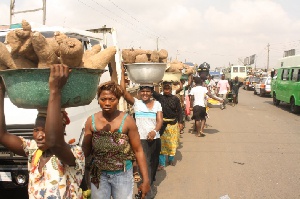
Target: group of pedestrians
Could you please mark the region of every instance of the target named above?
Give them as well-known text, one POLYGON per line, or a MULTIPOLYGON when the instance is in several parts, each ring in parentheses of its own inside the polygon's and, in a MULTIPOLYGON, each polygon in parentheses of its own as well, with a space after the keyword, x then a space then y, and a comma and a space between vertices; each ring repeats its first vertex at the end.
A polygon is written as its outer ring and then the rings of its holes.
POLYGON ((222 102, 224 101, 212 94, 210 88, 205 85, 202 77, 195 77, 192 89, 191 78, 188 84, 179 88, 176 92, 189 90, 187 98, 183 98, 185 102, 181 103, 179 98, 172 94, 172 82, 162 82, 163 93, 155 92, 153 84, 141 84, 139 90, 139 97, 135 97, 126 91, 125 80, 125 69, 122 65, 122 75, 120 85, 113 81, 109 81, 99 85, 97 92, 98 103, 101 109, 86 119, 85 132, 82 146, 70 145, 64 141, 64 129, 70 122, 66 112, 62 110, 61 104, 62 90, 68 79, 70 67, 60 64, 50 66, 49 87, 49 99, 47 109, 37 115, 33 135, 33 141, 9 133, 6 128, 4 108, 5 85, 0 77, 0 144, 19 155, 28 157, 28 165, 29 175, 28 192, 29 198, 59 198, 74 199, 82 198, 80 187, 86 168, 86 157, 91 156, 90 169, 89 173, 92 198, 111 199, 131 199, 133 194, 134 180, 134 173, 138 173, 142 176, 138 186, 140 198, 155 198, 156 190, 154 184, 157 170, 162 170, 167 164, 175 166, 175 157, 177 148, 179 144, 180 132, 184 127, 184 119, 186 115, 184 109, 190 105, 196 125, 198 136, 204 136, 203 131, 206 119, 206 108, 205 101, 207 96, 222 102), (118 110, 119 101, 122 96, 134 108, 134 118, 123 111, 118 110), (190 101, 188 105, 185 100, 190 101))
POLYGON ((137 185, 140 193, 140 198, 154 198, 155 190, 153 185, 157 169, 166 165, 166 160, 171 165, 175 165, 174 158, 179 141, 180 131, 183 127, 183 118, 180 100, 175 96, 171 94, 172 88, 171 82, 163 82, 163 94, 154 91, 153 85, 140 85, 139 98, 135 98, 128 93, 125 88, 124 69, 122 69, 122 80, 120 84, 110 81, 99 85, 97 92, 98 101, 101 111, 95 113, 86 119, 84 139, 81 146, 67 144, 64 139, 64 130, 69 121, 66 113, 61 110, 61 91, 68 79, 70 69, 65 65, 58 64, 50 66, 49 87, 49 99, 47 109, 38 114, 33 132, 33 141, 9 133, 6 128, 4 110, 5 87, 1 78, 0 85, 0 143, 13 152, 19 155, 28 157, 29 180, 28 187, 29 198, 82 198, 80 187, 85 171, 86 163, 85 159, 91 155, 90 169, 91 193, 93 198, 121 198, 132 199, 134 183, 133 174, 133 162, 137 163, 138 171, 141 175, 141 182, 137 185), (121 97, 134 106, 135 118, 122 111, 118 110, 119 101, 121 97))
POLYGON ((232 81, 225 80, 225 76, 223 73, 221 76, 221 80, 215 83, 212 76, 208 74, 202 73, 203 74, 198 74, 193 78, 194 82, 189 93, 190 97, 191 110, 193 111, 193 117, 191 118, 195 120, 194 130, 197 132, 197 136, 201 137, 205 136, 204 132, 204 128, 206 125, 206 120, 208 117, 208 98, 210 98, 219 101, 221 110, 225 109, 228 99, 228 95, 232 95, 233 99, 232 103, 234 107, 238 102, 238 93, 239 89, 242 85, 242 83, 238 81, 238 76, 232 81))
MULTIPOLYGON (((99 86, 97 93, 98 100, 101 110, 87 118, 84 138, 82 146, 74 145, 70 145, 64 141, 64 130, 69 121, 66 113, 61 111, 61 91, 68 79, 69 73, 69 66, 59 64, 50 66, 49 87, 49 98, 47 110, 40 112, 37 117, 33 131, 33 140, 29 140, 12 134, 7 131, 5 122, 4 107, 5 86, 2 79, 0 79, 0 143, 13 152, 19 155, 28 157, 28 169, 29 173, 28 194, 29 198, 37 198, 78 199, 82 198, 82 192, 80 186, 84 175, 85 167, 85 158, 92 154, 92 159, 90 172, 91 184, 92 198, 98 198, 109 199, 112 197, 116 199, 121 198, 131 199, 133 194, 133 183, 132 161, 136 159, 143 181, 139 187, 143 199, 150 189, 150 183, 146 158, 140 139, 138 128, 134 119, 126 113, 118 110, 119 99, 125 94, 121 86, 111 81, 105 83, 99 86)), ((153 137, 153 133, 149 136, 153 137)))
POLYGON ((232 104, 233 108, 237 103, 238 105, 238 99, 239 89, 242 85, 243 83, 239 81, 239 79, 237 75, 234 79, 235 80, 229 80, 231 81, 225 80, 225 76, 226 75, 222 74, 221 79, 218 83, 217 86, 217 93, 219 97, 223 98, 224 102, 221 104, 221 108, 222 110, 224 109, 229 97, 228 98, 229 94, 231 99, 232 97, 232 104))

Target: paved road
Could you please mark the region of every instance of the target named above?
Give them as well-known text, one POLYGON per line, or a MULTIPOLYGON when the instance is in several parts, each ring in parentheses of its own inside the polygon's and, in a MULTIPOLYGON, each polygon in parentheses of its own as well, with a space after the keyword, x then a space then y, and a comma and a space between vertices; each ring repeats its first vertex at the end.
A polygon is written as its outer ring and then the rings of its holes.
POLYGON ((300 115, 297 115, 289 113, 287 104, 276 108, 272 103, 272 99, 267 97, 254 96, 252 91, 240 90, 239 103, 236 107, 227 106, 224 111, 217 108, 210 109, 208 123, 210 126, 204 131, 207 137, 196 137, 195 134, 189 133, 192 128, 193 122, 188 122, 185 131, 180 141, 180 146, 176 155, 176 167, 168 166, 162 171, 158 171, 156 184, 158 191, 156 199, 190 199, 209 198, 216 199, 228 195, 230 199, 241 198, 284 198, 289 199, 300 198, 300 115))

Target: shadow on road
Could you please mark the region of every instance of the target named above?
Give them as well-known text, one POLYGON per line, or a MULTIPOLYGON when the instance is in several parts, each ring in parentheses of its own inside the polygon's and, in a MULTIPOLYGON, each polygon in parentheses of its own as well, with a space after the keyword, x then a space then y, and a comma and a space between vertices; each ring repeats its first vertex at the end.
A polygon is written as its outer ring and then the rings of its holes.
MULTIPOLYGON (((167 174, 166 175, 166 171, 165 169, 163 170, 157 171, 156 175, 156 179, 154 183, 157 186, 159 186, 161 182, 165 179, 167 174)), ((182 156, 183 158, 182 153, 178 150, 177 149, 176 153, 174 161, 175 161, 175 167, 178 162, 182 161, 182 156)), ((169 165, 168 161, 169 163, 167 156, 166 159, 166 167, 174 167, 170 165, 169 165)), ((178 149, 181 148, 182 148, 182 142, 179 142, 179 146, 178 149)))
MULTIPOLYGON (((284 102, 280 102, 280 104, 276 106, 276 108, 278 108, 284 111, 291 113, 290 108, 290 104, 284 102)), ((275 106, 273 103, 273 101, 264 101, 263 103, 269 104, 274 106, 275 107, 275 106)), ((300 115, 300 113, 296 113, 295 115, 300 115)))
POLYGON ((182 142, 179 142, 179 144, 177 148, 177 149, 181 149, 183 147, 182 142))
POLYGON ((204 129, 204 133, 209 134, 213 134, 221 132, 220 131, 216 129, 204 129))
POLYGON ((182 161, 182 157, 183 157, 180 151, 178 150, 176 151, 175 160, 175 165, 178 161, 182 161))
MULTIPOLYGON (((209 127, 213 127, 207 123, 206 122, 206 127, 204 129, 204 133, 210 134, 214 134, 220 132, 219 130, 215 129, 208 129, 209 127)), ((196 136, 196 131, 194 131, 194 125, 193 123, 190 129, 188 129, 188 133, 195 134, 196 136)))
POLYGON ((165 169, 163 170, 157 171, 156 175, 156 179, 154 183, 154 185, 159 186, 162 181, 166 178, 166 170, 165 169))

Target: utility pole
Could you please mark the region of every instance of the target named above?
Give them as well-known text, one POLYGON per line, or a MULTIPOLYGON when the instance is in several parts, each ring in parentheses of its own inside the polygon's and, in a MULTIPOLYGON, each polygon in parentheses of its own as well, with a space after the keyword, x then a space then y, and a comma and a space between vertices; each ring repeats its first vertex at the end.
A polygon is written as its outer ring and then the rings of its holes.
POLYGON ((10 7, 10 26, 12 23, 12 17, 14 14, 25 13, 30 12, 34 12, 42 10, 43 12, 43 25, 45 25, 46 21, 46 0, 42 0, 43 2, 43 7, 41 8, 39 8, 31 10, 27 10, 15 12, 14 10, 15 0, 11 0, 10 7))
POLYGON ((268 42, 267 49, 267 72, 269 68, 269 54, 270 48, 269 50, 270 45, 268 42))
POLYGON ((159 48, 158 47, 158 41, 159 37, 157 37, 157 42, 156 40, 157 46, 157 52, 159 48))
POLYGON ((178 49, 176 55, 176 60, 178 60, 177 57, 179 54, 178 49))

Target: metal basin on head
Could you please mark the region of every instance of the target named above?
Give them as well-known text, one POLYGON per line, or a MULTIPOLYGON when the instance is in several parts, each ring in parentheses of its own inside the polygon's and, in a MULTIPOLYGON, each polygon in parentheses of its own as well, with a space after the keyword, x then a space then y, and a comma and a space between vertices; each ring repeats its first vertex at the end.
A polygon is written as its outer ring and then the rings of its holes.
POLYGON ((165 63, 134 63, 132 64, 125 64, 126 68, 127 66, 127 71, 129 78, 132 82, 141 84, 146 83, 144 84, 151 83, 159 83, 162 79, 164 75, 166 68, 167 64, 165 63))
MULTIPOLYGON (((20 108, 35 109, 41 108, 45 108, 48 106, 49 92, 49 82, 50 68, 41 69, 33 68, 29 69, 11 69, 0 71, 0 75, 1 75, 4 81, 6 88, 7 94, 13 104, 20 108)), ((90 104, 95 97, 97 92, 97 89, 101 75, 106 71, 99 69, 77 68, 70 68, 71 70, 67 83, 64 86, 62 90, 62 98, 61 100, 62 108, 73 107, 81 106, 90 104)))

